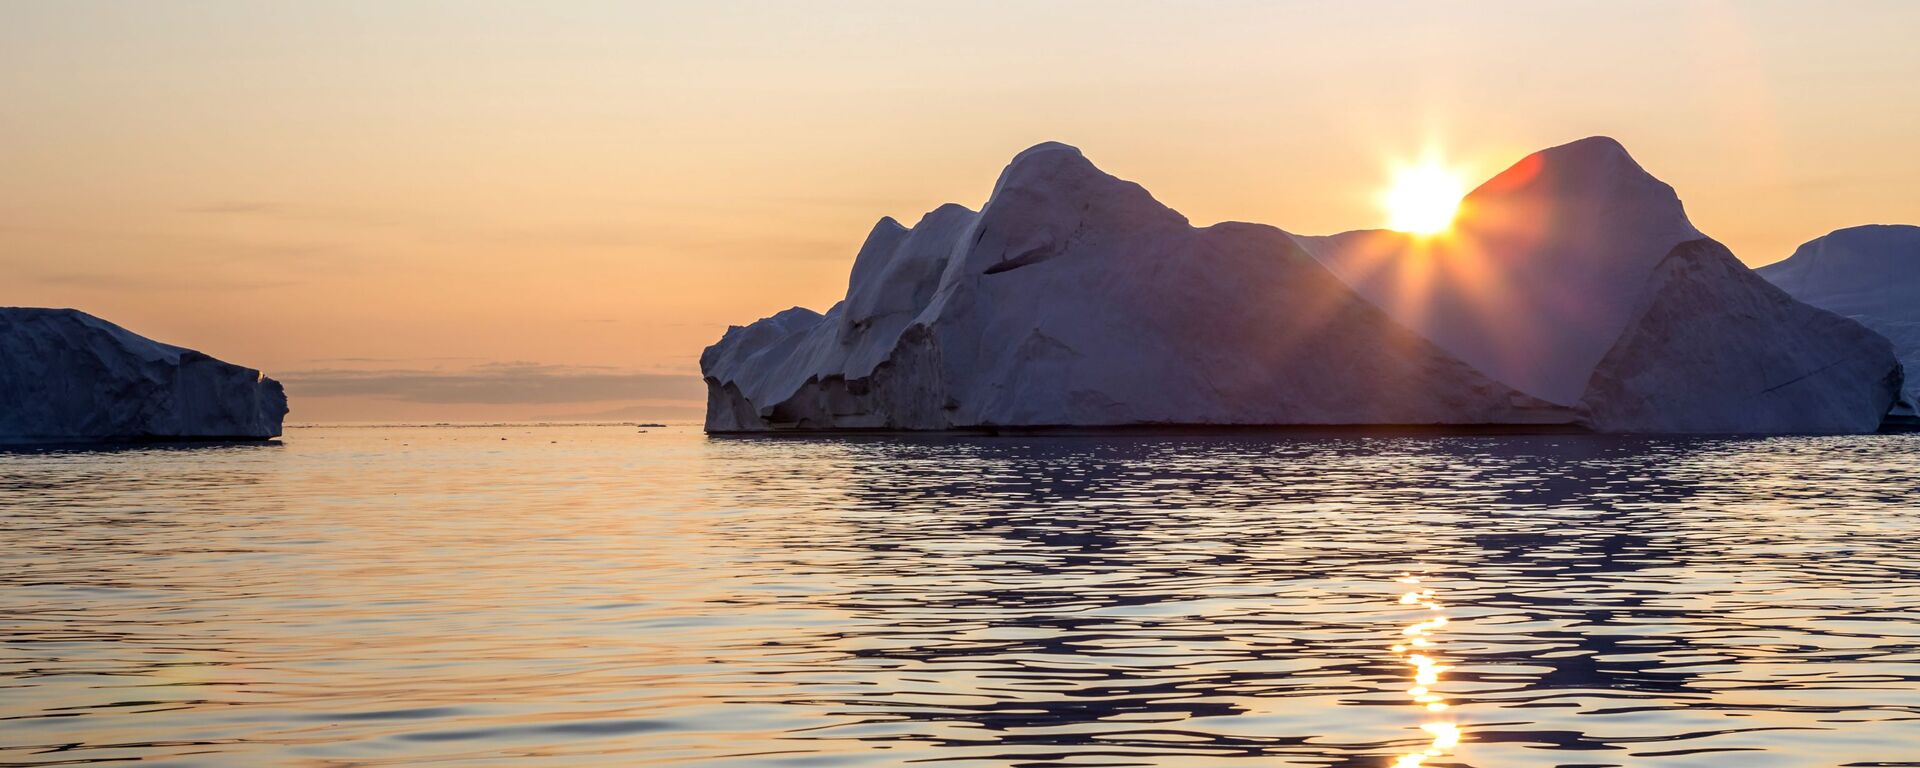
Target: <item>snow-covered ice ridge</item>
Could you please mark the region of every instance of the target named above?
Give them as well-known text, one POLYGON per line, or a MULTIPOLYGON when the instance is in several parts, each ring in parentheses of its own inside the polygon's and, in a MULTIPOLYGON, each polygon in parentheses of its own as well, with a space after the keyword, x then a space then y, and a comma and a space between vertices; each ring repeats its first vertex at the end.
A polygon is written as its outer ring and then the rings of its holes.
POLYGON ((1852 318, 1891 340, 1906 372, 1904 393, 1894 413, 1912 419, 1920 407, 1920 227, 1905 225, 1870 225, 1837 230, 1800 246, 1790 258, 1759 268, 1756 272, 1801 301, 1852 318))
POLYGON ((279 435, 288 406, 281 384, 253 369, 230 364, 196 351, 152 341, 106 321, 72 309, 0 308, 0 442, 265 439, 279 435))
POLYGON ((1777 433, 1873 431, 1894 402, 1902 372, 1887 341, 1854 321, 1791 299, 1689 224, 1673 189, 1647 174, 1616 141, 1597 136, 1530 155, 1467 196, 1453 235, 1431 240, 1380 230, 1303 238, 1266 225, 1232 222, 1197 228, 1136 184, 1107 175, 1066 144, 1044 143, 1016 155, 979 212, 949 203, 908 228, 882 218, 854 260, 846 298, 823 314, 797 307, 729 331, 700 358, 709 393, 706 428, 714 433, 795 430, 930 430, 1161 425, 1572 425, 1605 432, 1777 433))

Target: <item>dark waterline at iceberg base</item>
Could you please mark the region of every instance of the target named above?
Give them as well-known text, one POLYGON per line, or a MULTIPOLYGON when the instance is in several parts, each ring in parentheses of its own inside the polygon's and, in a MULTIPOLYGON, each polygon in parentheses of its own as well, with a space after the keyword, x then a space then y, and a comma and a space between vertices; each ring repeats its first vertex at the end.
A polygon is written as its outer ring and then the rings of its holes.
POLYGON ((1398 601, 1410 572, 1444 601, 1449 623, 1433 633, 1442 694, 1464 743, 1428 766, 1807 766, 1912 764, 1920 752, 1920 543, 1913 536, 1920 440, 1908 435, 1747 439, 1551 436, 1144 436, 741 440, 704 438, 693 428, 291 429, 283 443, 211 449, 40 450, 0 454, 0 764, 313 765, 1384 765, 1430 744, 1407 662, 1389 650, 1426 611, 1398 601))

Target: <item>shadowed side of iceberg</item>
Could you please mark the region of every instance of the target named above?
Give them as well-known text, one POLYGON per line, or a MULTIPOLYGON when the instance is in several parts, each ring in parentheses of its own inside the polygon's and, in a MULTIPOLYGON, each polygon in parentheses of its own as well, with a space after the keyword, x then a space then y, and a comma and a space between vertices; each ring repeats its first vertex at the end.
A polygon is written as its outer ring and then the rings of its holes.
POLYGON ((1346 281, 1402 322, 1492 377, 1534 396, 1577 409, 1583 424, 1602 432, 1689 433, 1846 433, 1874 431, 1893 402, 1900 371, 1887 346, 1864 327, 1805 304, 1772 287, 1691 224, 1675 191, 1640 166, 1616 140, 1595 136, 1530 154, 1465 197, 1453 232, 1433 239, 1369 230, 1301 241, 1346 281))
POLYGON ((1705 237, 1689 223, 1675 190, 1643 169, 1617 141, 1607 137, 1591 137, 1530 154, 1473 190, 1462 200, 1451 232, 1431 239, 1392 231, 1366 230, 1303 240, 1303 244, 1351 286, 1399 320, 1490 376, 1543 399, 1569 405, 1577 403, 1593 370, 1626 327, 1649 274, 1676 244, 1705 237))
POLYGON ((0 442, 25 442, 176 440, 258 440, 278 436, 288 407, 282 385, 253 369, 226 363, 196 351, 152 341, 99 318, 71 309, 0 308, 0 442))
POLYGON ((1920 227, 1905 225, 1867 225, 1838 230, 1803 244, 1788 259, 1756 269, 1758 274, 1801 301, 1855 320, 1890 340, 1905 370, 1902 400, 1894 416, 1911 423, 1920 411, 1920 227))
POLYGON ((1795 300, 1748 269, 1723 244, 1705 238, 1678 244, 1650 275, 1647 290, 1622 334, 1595 369, 1581 401, 1586 422, 1596 430, 1610 432, 1864 433, 1877 430, 1900 389, 1903 373, 1889 342, 1858 322, 1795 300))

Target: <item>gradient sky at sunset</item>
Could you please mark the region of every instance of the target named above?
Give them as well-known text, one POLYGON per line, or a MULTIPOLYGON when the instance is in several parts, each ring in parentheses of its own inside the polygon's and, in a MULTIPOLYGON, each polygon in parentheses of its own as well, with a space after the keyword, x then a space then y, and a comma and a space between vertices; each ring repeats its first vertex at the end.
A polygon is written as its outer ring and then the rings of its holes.
POLYGON ((1599 133, 1618 137, 1650 171, 1676 187, 1695 223, 1755 266, 1783 258, 1799 243, 1842 226, 1920 222, 1920 2, 1034 3, 918 3, 86 2, 0 2, 0 305, 75 306, 155 338, 263 369, 289 383, 295 422, 383 419, 696 418, 702 396, 695 359, 726 328, 798 303, 823 310, 840 296, 858 242, 883 214, 910 222, 945 200, 978 206, 1009 157, 1039 140, 1064 140, 1201 224, 1237 218, 1311 235, 1384 224, 1377 200, 1393 163, 1435 149, 1479 181, 1532 150, 1599 133))

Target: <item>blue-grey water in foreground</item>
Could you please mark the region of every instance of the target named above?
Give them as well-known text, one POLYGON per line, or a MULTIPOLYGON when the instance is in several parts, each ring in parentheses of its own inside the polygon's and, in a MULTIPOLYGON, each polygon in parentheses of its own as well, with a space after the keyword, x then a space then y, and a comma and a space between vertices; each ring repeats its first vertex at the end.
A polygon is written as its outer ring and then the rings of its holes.
POLYGON ((689 427, 293 428, 280 445, 0 453, 0 766, 133 761, 158 765, 1247 766, 1920 766, 1920 436, 1690 440, 1585 437, 1132 436, 911 439, 708 439, 689 427), (1449 620, 1429 634, 1443 712, 1415 704, 1406 630, 1440 614, 1449 620), (1462 743, 1431 757, 1435 721, 1457 725, 1462 743), (1442 610, 1400 600, 1416 577, 1442 610))

